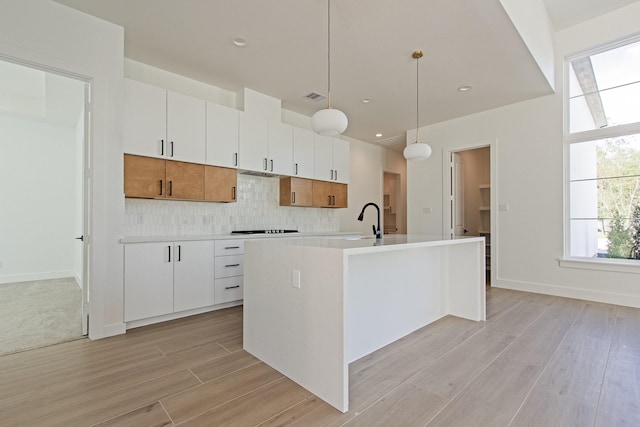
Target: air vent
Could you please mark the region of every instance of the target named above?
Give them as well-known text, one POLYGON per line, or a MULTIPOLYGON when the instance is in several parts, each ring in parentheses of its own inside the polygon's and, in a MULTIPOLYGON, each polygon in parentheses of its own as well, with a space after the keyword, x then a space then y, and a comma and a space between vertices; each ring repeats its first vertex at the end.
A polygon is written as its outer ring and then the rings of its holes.
POLYGON ((316 92, 312 92, 308 94, 304 97, 312 101, 317 102, 326 99, 326 96, 323 95, 316 92))

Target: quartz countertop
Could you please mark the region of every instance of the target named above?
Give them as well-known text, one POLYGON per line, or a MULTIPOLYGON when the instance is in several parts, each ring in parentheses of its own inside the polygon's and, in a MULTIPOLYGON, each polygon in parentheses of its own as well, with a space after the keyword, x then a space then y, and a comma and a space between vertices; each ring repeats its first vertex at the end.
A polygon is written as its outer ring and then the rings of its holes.
POLYGON ((165 242, 188 241, 211 240, 225 240, 240 239, 245 240, 249 239, 296 238, 312 238, 317 237, 338 238, 342 237, 346 238, 360 236, 359 232, 329 232, 309 232, 287 233, 244 234, 230 234, 208 235, 175 235, 153 236, 128 236, 119 239, 119 243, 125 244, 140 243, 165 242))
POLYGON ((484 242, 484 237, 456 237, 451 240, 448 236, 436 235, 420 235, 416 234, 402 235, 383 235, 382 239, 376 239, 372 236, 356 236, 350 235, 327 237, 318 237, 296 238, 292 236, 287 236, 288 238, 275 241, 265 242, 265 244, 291 245, 307 247, 316 247, 340 250, 350 254, 379 252, 381 251, 400 250, 415 247, 437 246, 464 243, 469 243, 475 241, 480 242, 484 242))

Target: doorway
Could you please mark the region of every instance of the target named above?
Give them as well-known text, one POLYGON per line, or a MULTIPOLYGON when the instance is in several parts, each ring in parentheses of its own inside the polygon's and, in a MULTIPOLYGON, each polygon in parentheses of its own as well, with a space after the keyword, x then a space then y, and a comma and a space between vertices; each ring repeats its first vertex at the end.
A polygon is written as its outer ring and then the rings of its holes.
POLYGON ((478 236, 485 237, 485 249, 487 280, 487 284, 490 284, 492 251, 496 249, 492 245, 492 187, 491 148, 490 144, 475 147, 456 150, 448 152, 448 169, 447 195, 448 199, 446 204, 448 212, 446 229, 451 238, 462 236, 478 236))
POLYGON ((399 174, 385 171, 383 174, 383 210, 384 214, 383 221, 383 230, 384 234, 397 234, 402 228, 402 217, 400 212, 401 206, 401 175, 399 174))
POLYGON ((3 154, 0 158, 0 178, 4 184, 0 190, 0 311, 0 320, 4 325, 0 332, 0 354, 6 354, 79 338, 87 334, 89 290, 86 260, 89 248, 86 236, 88 212, 88 148, 90 83, 64 74, 8 58, 0 58, 0 147, 3 154))

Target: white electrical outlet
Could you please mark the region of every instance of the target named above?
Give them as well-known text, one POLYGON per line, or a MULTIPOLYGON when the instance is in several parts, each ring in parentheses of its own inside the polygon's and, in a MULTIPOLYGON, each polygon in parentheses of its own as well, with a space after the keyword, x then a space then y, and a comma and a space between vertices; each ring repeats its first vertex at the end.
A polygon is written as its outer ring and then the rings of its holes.
POLYGON ((301 287, 300 278, 300 271, 298 270, 293 270, 292 273, 292 287, 300 289, 299 288, 301 287))

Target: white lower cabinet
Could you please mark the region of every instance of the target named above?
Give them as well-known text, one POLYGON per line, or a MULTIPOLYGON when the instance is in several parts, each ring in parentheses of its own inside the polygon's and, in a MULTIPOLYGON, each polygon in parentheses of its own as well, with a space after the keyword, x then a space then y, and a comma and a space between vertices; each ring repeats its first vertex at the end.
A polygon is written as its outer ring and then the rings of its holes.
POLYGON ((124 319, 127 322, 213 305, 215 301, 214 295, 214 260, 215 246, 214 241, 191 241, 187 242, 147 243, 126 244, 124 252, 124 282, 125 286, 124 319))
POLYGON ((243 299, 243 280, 244 258, 243 254, 244 240, 217 240, 215 248, 215 303, 219 304, 243 299))

